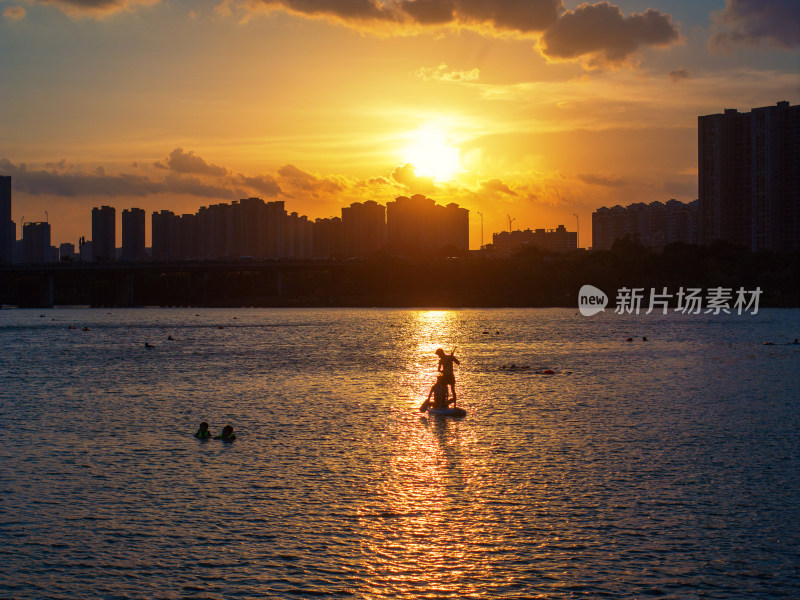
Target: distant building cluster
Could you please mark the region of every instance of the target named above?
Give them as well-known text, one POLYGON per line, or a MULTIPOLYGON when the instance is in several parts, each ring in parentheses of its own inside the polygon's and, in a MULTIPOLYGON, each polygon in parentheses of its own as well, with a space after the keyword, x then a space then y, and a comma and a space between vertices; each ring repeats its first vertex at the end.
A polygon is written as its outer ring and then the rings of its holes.
POLYGON ((637 203, 627 206, 601 207, 592 214, 592 250, 610 250, 615 240, 627 237, 655 251, 661 251, 668 244, 675 242, 695 244, 700 242, 699 227, 699 202, 682 203, 672 199, 665 203, 657 201, 649 204, 637 203))
POLYGON ((497 254, 503 256, 509 256, 529 247, 535 247, 548 252, 563 253, 577 250, 578 245, 577 232, 568 232, 564 225, 560 225, 555 229, 532 229, 499 232, 493 234, 493 251, 497 254))
POLYGON ((152 245, 146 248, 146 213, 140 208, 124 209, 121 217, 122 247, 116 247, 116 208, 108 206, 94 207, 91 214, 92 240, 79 239, 77 251, 73 244, 63 244, 57 249, 51 247, 49 223, 24 223, 22 240, 16 241, 16 226, 11 220, 11 177, 1 177, 0 182, 0 217, 4 223, 0 261, 34 264, 70 260, 105 262, 120 260, 135 262, 149 260, 163 262, 192 260, 297 259, 364 258, 381 253, 412 258, 421 258, 466 253, 469 249, 469 211, 453 203, 443 206, 424 196, 399 197, 385 206, 374 201, 358 202, 341 209, 341 216, 312 220, 295 212, 287 213, 283 201, 266 202, 257 197, 199 208, 197 213, 179 215, 167 210, 151 213, 152 245))

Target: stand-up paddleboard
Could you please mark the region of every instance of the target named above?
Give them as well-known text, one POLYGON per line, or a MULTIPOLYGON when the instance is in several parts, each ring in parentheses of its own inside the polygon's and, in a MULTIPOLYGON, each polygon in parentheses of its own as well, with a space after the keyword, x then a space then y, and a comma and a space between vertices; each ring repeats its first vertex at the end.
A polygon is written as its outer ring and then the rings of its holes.
POLYGON ((464 409, 456 407, 452 408, 444 409, 434 409, 432 408, 427 411, 430 415, 434 415, 448 417, 458 418, 465 417, 467 413, 464 409))

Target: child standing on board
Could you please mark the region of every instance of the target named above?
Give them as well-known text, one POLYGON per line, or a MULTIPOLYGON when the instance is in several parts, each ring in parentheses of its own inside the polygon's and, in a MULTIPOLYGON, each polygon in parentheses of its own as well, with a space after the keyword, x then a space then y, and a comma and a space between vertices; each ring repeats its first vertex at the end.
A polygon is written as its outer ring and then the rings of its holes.
POLYGON ((434 352, 439 358, 439 362, 436 370, 441 373, 445 385, 450 385, 452 393, 452 401, 455 405, 456 399, 454 368, 454 364, 460 364, 460 362, 454 355, 454 349, 448 356, 441 347, 434 352))

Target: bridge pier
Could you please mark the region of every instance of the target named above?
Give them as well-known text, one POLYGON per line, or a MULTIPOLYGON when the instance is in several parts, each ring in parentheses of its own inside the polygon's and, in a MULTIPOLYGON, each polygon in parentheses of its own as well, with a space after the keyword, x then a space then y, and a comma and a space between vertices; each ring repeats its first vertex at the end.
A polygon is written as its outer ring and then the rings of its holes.
POLYGON ((41 274, 43 275, 33 275, 21 277, 18 281, 17 288, 17 303, 20 308, 52 308, 54 305, 54 279, 53 275, 41 274))

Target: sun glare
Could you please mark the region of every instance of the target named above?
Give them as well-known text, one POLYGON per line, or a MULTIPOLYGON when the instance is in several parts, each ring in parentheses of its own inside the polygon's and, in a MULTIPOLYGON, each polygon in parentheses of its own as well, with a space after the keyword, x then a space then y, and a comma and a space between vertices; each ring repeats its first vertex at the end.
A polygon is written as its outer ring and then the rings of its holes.
POLYGON ((458 149, 450 145, 445 134, 437 129, 427 127, 419 129, 412 134, 410 145, 404 149, 404 160, 410 163, 415 167, 415 171, 418 176, 431 177, 440 181, 448 180, 454 177, 461 167, 458 149))

